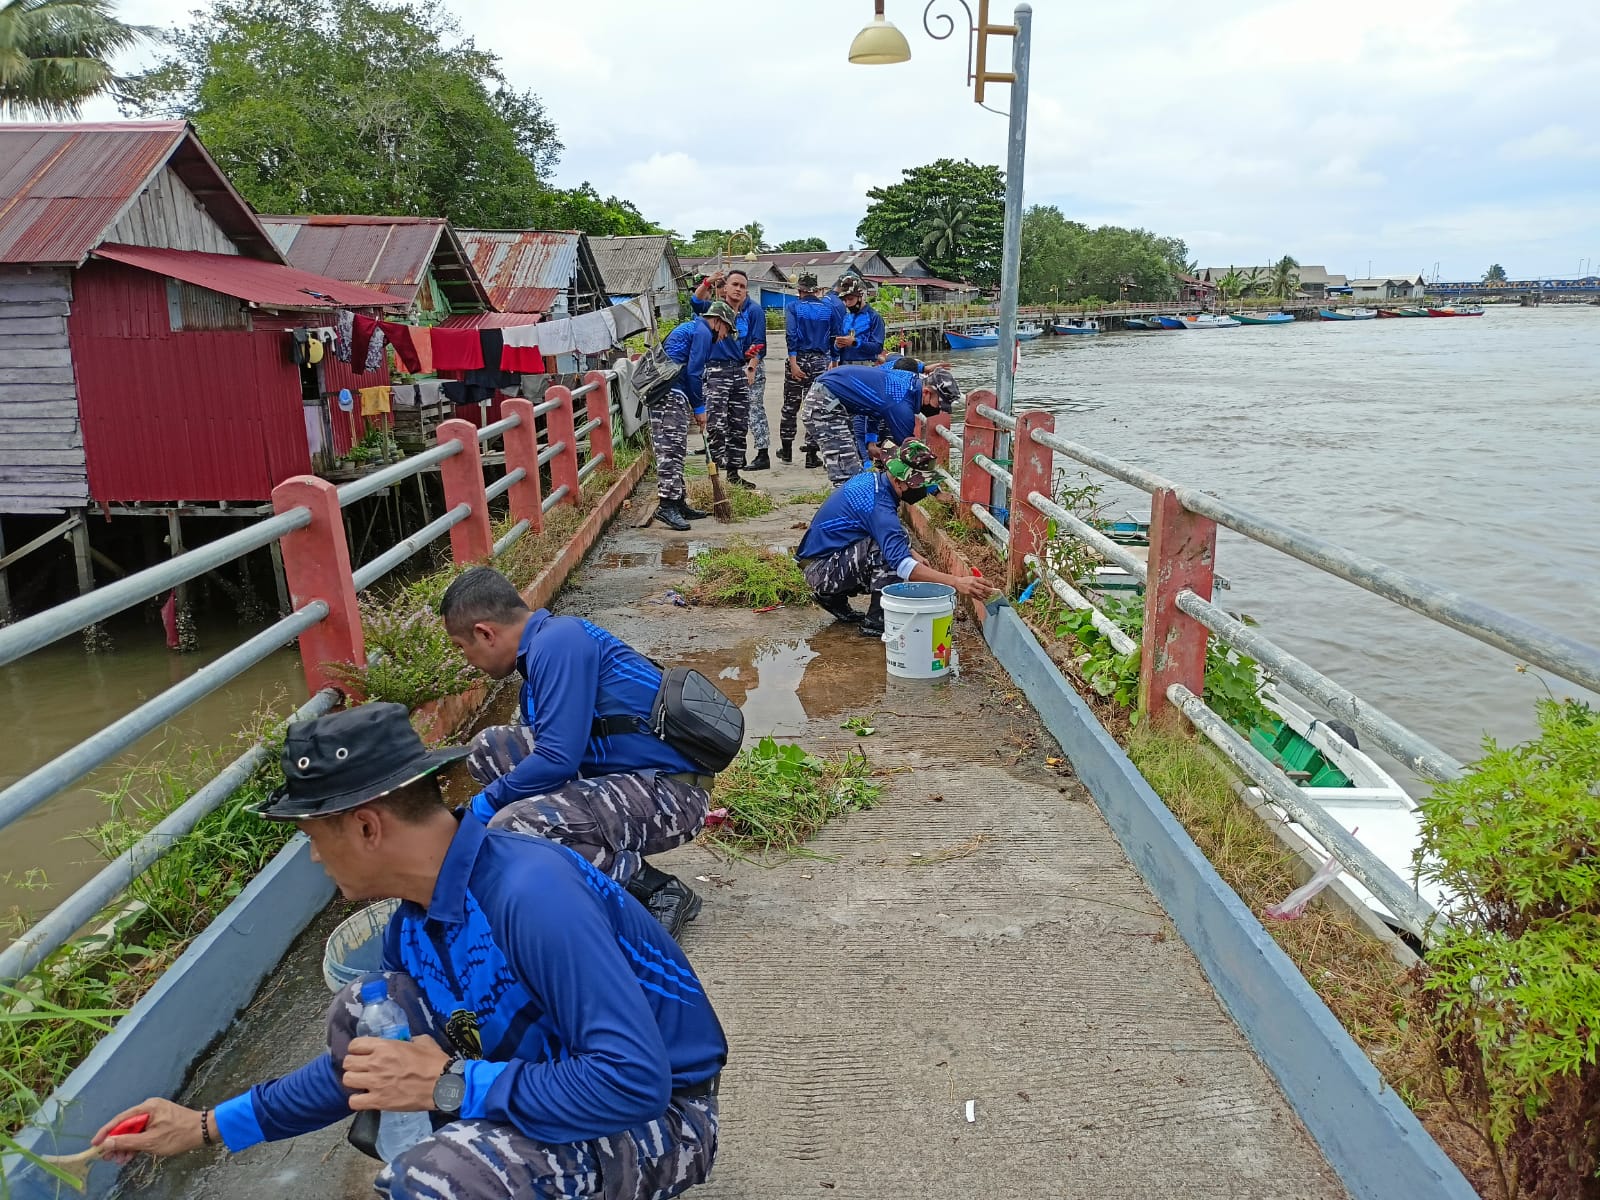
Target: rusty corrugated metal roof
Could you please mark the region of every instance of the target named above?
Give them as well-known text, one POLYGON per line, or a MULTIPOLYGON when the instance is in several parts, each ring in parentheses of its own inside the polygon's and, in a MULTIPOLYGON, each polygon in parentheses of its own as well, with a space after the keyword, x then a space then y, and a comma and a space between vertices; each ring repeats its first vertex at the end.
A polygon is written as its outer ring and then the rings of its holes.
POLYGON ((448 317, 440 322, 440 327, 450 329, 511 328, 539 323, 541 315, 537 313, 497 312, 486 312, 471 314, 456 314, 448 317))
POLYGON ((460 238, 476 272, 485 285, 495 308, 508 312, 529 313, 549 311, 556 298, 573 286, 578 274, 581 233, 557 231, 460 230, 460 238))
POLYGON ((487 291, 475 273, 458 238, 444 219, 402 216, 313 215, 309 216, 263 216, 261 221, 292 266, 319 274, 383 290, 412 304, 431 267, 441 289, 454 309, 484 309, 491 303, 487 291))
POLYGON ((250 209, 212 161, 185 122, 118 122, 55 124, 0 124, 0 263, 79 265, 162 168, 169 164, 244 255, 275 262, 283 261, 250 209))
POLYGON ((295 310, 370 307, 402 308, 403 302, 387 293, 278 264, 232 255, 149 247, 108 244, 95 249, 95 256, 174 278, 269 308, 295 310))

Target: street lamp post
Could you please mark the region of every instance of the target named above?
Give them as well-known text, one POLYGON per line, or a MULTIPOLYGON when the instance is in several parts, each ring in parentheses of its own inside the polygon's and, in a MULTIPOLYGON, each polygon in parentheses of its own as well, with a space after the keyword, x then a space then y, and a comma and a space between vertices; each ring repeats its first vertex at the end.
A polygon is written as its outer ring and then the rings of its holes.
MULTIPOLYGON (((989 23, 989 0, 979 0, 976 20, 966 0, 957 0, 968 19, 968 82, 974 85, 974 100, 982 106, 987 83, 1009 83, 1012 89, 1009 116, 996 385, 997 410, 1012 413, 1020 259, 1020 231, 1023 202, 1032 11, 1030 3, 1018 4, 1011 27, 989 23), (991 35, 1012 36, 1012 70, 1008 73, 988 72, 988 39, 991 35)), ((851 63, 878 64, 908 61, 911 51, 902 34, 884 18, 884 0, 875 0, 874 21, 857 35, 849 55, 851 63)), ((929 0, 923 15, 924 28, 935 40, 945 40, 959 27, 947 13, 936 14, 944 29, 937 33, 929 23, 938 0, 929 0)), ((1001 429, 995 457, 1010 458, 1010 435, 1001 429)), ((998 508, 1006 503, 1005 486, 996 479, 991 503, 998 508)))

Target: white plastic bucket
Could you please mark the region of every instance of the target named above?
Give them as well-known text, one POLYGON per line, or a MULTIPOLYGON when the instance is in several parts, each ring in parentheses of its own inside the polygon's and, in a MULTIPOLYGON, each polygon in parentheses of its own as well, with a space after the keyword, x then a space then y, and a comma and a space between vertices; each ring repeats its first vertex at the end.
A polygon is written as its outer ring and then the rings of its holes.
POLYGON ((935 679, 944 677, 951 669, 953 652, 952 629, 956 593, 953 587, 941 583, 911 582, 886 586, 881 594, 885 629, 881 639, 885 643, 888 673, 902 678, 935 679))
POLYGON ((323 964, 323 977, 330 990, 336 993, 366 974, 378 972, 381 968, 383 936, 390 919, 399 906, 398 899, 388 899, 366 907, 343 921, 327 939, 323 964))

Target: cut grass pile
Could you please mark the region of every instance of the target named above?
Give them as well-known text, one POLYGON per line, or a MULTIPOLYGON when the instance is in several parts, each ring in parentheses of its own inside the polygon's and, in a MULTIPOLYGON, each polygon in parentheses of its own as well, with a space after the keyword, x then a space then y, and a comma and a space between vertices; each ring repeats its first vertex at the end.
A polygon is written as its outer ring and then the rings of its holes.
POLYGON ((790 497, 788 503, 792 505, 819 505, 834 493, 832 488, 823 487, 798 494, 790 497))
POLYGON ((713 803, 728 808, 728 822, 706 833, 706 840, 732 855, 770 865, 801 854, 803 845, 834 816, 874 806, 882 787, 872 780, 866 756, 852 750, 841 759, 828 759, 807 752, 801 746, 778 743, 766 736, 759 743, 742 751, 731 766, 718 776, 713 803))
MULTIPOLYGON (((777 506, 772 497, 762 491, 724 485, 724 491, 731 503, 735 521, 758 518, 772 512, 777 506)), ((709 512, 713 510, 713 492, 711 482, 707 477, 688 483, 689 502, 692 507, 709 512)))
POLYGON ((759 608, 810 600, 811 590, 791 555, 744 540, 736 540, 723 546, 709 549, 692 560, 692 568, 699 579, 692 590, 692 598, 701 603, 759 608))

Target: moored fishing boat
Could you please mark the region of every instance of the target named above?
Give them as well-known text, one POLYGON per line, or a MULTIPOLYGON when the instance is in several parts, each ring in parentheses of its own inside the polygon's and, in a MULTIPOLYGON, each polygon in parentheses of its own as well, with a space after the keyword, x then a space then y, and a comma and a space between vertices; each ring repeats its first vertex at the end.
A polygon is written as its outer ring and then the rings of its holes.
MULTIPOLYGON (((972 329, 961 333, 946 330, 945 337, 950 349, 963 350, 997 346, 999 341, 998 329, 994 327, 972 329)), ((1025 324, 1018 328, 1016 334, 1017 341, 1028 341, 1042 336, 1043 329, 1037 325, 1025 324)))
POLYGON ((1428 309, 1411 306, 1397 309, 1398 316, 1405 318, 1426 318, 1429 316, 1428 309))
POLYGON ((1146 319, 1130 317, 1124 319, 1124 328, 1128 330, 1149 330, 1152 326, 1146 319))
POLYGON ((1181 330, 1186 328, 1183 322, 1180 318, 1173 316, 1159 316, 1153 319, 1158 323, 1159 328, 1167 330, 1181 330))
POLYGON ((1237 327, 1242 323, 1231 316, 1205 313, 1186 316, 1182 318, 1183 327, 1192 330, 1207 330, 1231 328, 1237 327))
POLYGON ((1295 320, 1291 314, 1279 311, 1267 313, 1246 313, 1242 312, 1231 314, 1240 325, 1273 325, 1291 323, 1295 320))
POLYGON ((1376 310, 1365 308, 1354 308, 1343 310, 1320 309, 1318 314, 1322 320, 1331 321, 1350 321, 1375 319, 1377 315, 1376 310))
POLYGON ((1380 307, 1378 310, 1378 319, 1395 319, 1403 317, 1404 314, 1398 309, 1380 307))
POLYGON ((1016 341, 1028 341, 1036 339, 1042 336, 1044 331, 1042 327, 1029 322, 1022 325, 1017 328, 1015 335, 1016 341))
POLYGON ((1100 326, 1097 320, 1090 318, 1075 318, 1067 321, 1054 323, 1053 328, 1055 335, 1091 335, 1100 333, 1100 326))
POLYGON ((1481 317, 1485 310, 1480 306, 1446 306, 1439 308, 1430 307, 1426 310, 1428 317, 1481 317))

